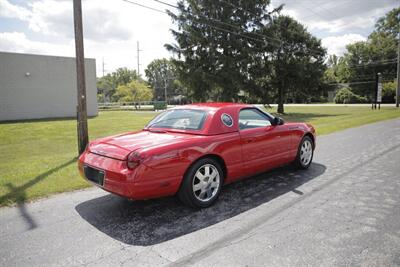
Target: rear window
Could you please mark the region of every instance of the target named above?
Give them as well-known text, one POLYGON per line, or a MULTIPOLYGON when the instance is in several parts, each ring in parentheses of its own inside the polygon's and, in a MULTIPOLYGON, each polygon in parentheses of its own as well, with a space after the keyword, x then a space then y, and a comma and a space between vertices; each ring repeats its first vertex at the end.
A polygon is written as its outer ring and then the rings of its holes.
POLYGON ((156 117, 148 123, 147 128, 167 128, 185 130, 201 130, 207 115, 206 111, 199 110, 185 109, 176 109, 172 110, 166 111, 156 117))

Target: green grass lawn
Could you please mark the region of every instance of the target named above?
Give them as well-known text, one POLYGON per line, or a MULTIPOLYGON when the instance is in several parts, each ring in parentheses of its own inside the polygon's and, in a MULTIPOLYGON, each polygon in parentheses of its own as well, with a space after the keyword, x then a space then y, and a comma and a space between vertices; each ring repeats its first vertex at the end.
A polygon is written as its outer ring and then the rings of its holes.
MULTIPOLYGON (((360 126, 366 124, 400 117, 400 109, 396 109, 395 107, 381 107, 381 110, 371 110, 371 108, 367 106, 327 106, 291 107, 285 107, 285 115, 281 116, 285 121, 299 121, 311 123, 317 129, 317 135, 322 135, 348 128, 360 126)), ((266 111, 273 113, 277 109, 273 108, 266 111)))
MULTIPOLYGON (((26 201, 56 193, 73 190, 91 186, 78 175, 76 163, 77 152, 76 133, 76 121, 72 119, 65 120, 51 120, 5 123, 0 123, 0 206, 26 201)), ((286 114, 282 117, 287 121, 302 121, 309 122, 315 126, 318 134, 321 135, 351 127, 383 120, 400 117, 400 109, 385 107, 380 110, 372 110, 368 107, 328 107, 286 107, 286 114)), ((101 137, 142 128, 156 113, 153 112, 113 111, 100 112, 98 117, 89 119, 89 125, 90 139, 101 137)))

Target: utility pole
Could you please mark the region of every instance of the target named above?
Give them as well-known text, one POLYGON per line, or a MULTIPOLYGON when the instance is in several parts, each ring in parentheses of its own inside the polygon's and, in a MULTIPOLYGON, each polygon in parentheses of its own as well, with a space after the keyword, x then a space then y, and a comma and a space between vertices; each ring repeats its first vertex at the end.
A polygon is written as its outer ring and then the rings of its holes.
POLYGON ((75 35, 76 60, 77 82, 77 123, 78 145, 78 149, 79 155, 83 153, 87 145, 88 141, 87 113, 86 98, 85 70, 84 59, 83 33, 82 26, 82 11, 81 0, 73 0, 74 27, 75 35))
POLYGON ((164 80, 164 90, 165 102, 168 107, 167 89, 167 79, 165 75, 164 80))
MULTIPOLYGON (((378 73, 377 76, 377 80, 376 97, 376 103, 379 103, 378 104, 378 109, 380 109, 380 107, 382 100, 382 77, 381 73, 378 73)), ((375 103, 375 108, 376 110, 376 105, 375 103)))
MULTIPOLYGON (((102 77, 106 76, 105 75, 105 68, 104 68, 105 66, 104 57, 102 57, 102 77)), ((106 94, 105 89, 104 87, 102 91, 103 95, 103 103, 106 103, 106 94)))
POLYGON ((399 107, 400 103, 400 32, 399 35, 398 45, 397 58, 397 81, 396 98, 396 107, 399 107))
POLYGON ((137 74, 139 78, 140 74, 140 70, 139 65, 140 67, 140 60, 139 53, 144 50, 140 50, 139 47, 139 41, 137 41, 137 74))
POLYGON ((105 73, 105 69, 104 66, 105 68, 104 58, 103 56, 102 61, 102 77, 104 77, 105 73))

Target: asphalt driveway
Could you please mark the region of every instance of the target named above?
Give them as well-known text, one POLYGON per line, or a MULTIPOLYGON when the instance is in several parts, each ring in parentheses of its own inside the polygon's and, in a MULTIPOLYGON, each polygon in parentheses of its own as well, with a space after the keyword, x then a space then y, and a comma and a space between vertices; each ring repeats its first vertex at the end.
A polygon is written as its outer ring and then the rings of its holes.
POLYGON ((157 266, 161 265, 242 266, 312 265, 317 266, 348 265, 387 266, 400 266, 400 120, 397 119, 346 130, 318 138, 314 162, 308 171, 299 171, 285 167, 225 187, 217 204, 205 210, 193 210, 182 205, 174 198, 137 202, 130 202, 102 191, 96 188, 59 195, 29 204, 0 209, 0 266, 81 266, 157 266))

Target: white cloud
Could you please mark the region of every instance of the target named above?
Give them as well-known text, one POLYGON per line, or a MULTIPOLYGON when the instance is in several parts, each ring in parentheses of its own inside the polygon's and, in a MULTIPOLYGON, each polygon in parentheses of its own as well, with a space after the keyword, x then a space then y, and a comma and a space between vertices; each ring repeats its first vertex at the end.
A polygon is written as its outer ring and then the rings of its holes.
MULTIPOLYGON (((145 67, 155 58, 172 56, 163 48, 164 44, 174 42, 169 30, 172 26, 171 20, 167 15, 138 7, 122 1, 108 0, 102 0, 94 1, 83 1, 83 24, 85 43, 85 56, 96 58, 98 74, 102 73, 102 57, 106 63, 105 69, 107 73, 119 67, 125 66, 136 69, 136 43, 140 40, 140 49, 141 72, 143 76, 145 67)), ((22 32, 3 33, 0 45, 0 50, 20 52, 50 54, 64 56, 74 56, 74 47, 73 43, 74 37, 73 27, 72 1, 37 0, 28 2, 26 8, 18 5, 14 5, 6 0, 0 0, 0 17, 14 18, 27 23, 29 30, 22 32), (35 39, 40 38, 40 42, 33 41, 30 33, 35 33, 35 39)))
MULTIPOLYGON (((122 9, 120 4, 109 1, 87 1, 83 3, 83 21, 85 38, 104 42, 117 39, 122 40, 128 39, 134 35, 131 24, 132 19, 128 13, 122 9)), ((34 31, 57 36, 63 36, 69 38, 73 38, 73 17, 72 2, 62 2, 51 0, 42 0, 31 4, 31 17, 29 20, 29 27, 34 31)))
MULTIPOLYGON (((29 8, 25 8, 17 5, 12 4, 6 0, 0 0, 0 16, 15 18, 19 19, 28 23, 29 28, 35 32, 56 36, 69 38, 73 38, 73 18, 72 1, 41 0, 29 3, 29 8)), ((133 33, 129 20, 130 20, 129 14, 122 9, 120 4, 114 4, 110 1, 85 1, 83 4, 83 12, 84 32, 87 39, 102 41, 107 41, 115 39, 126 39, 131 37, 133 33)))
MULTIPOLYGON (((89 40, 85 42, 85 58, 96 58, 96 66, 98 76, 102 76, 102 62, 104 57, 105 67, 105 72, 107 73, 124 66, 133 69, 137 69, 136 52, 136 41, 126 40, 128 41, 112 41, 107 43, 96 42, 89 40)), ((66 43, 58 44, 50 42, 45 42, 31 41, 23 32, 5 32, 0 34, 0 51, 38 54, 49 55, 53 55, 75 57, 75 46, 72 40, 66 43)), ((150 40, 139 44, 144 48, 140 55, 140 60, 141 64, 140 69, 142 76, 146 67, 153 59, 167 57, 171 56, 166 50, 162 48, 163 42, 160 43, 155 40, 150 40)))
POLYGON ((40 42, 34 41, 29 40, 25 34, 20 32, 4 32, 0 34, 0 51, 15 52, 25 53, 42 54, 51 55, 74 56, 74 47, 72 43, 64 45, 65 44, 56 44, 44 42, 40 42))
POLYGON ((345 45, 359 41, 364 41, 369 33, 372 32, 375 22, 393 8, 398 6, 398 0, 385 0, 375 1, 355 0, 351 1, 343 0, 330 1, 322 0, 305 1, 279 0, 272 0, 273 6, 277 6, 284 2, 285 5, 281 13, 290 16, 301 22, 309 31, 318 36, 327 36, 322 38, 322 45, 328 49, 328 54, 333 54, 342 55, 345 51, 345 45))
POLYGON ((354 31, 354 29, 365 29, 372 28, 377 19, 385 14, 385 13, 398 6, 398 0, 363 1, 348 1, 344 0, 340 1, 320 1, 316 0, 312 1, 273 0, 273 5, 277 6, 283 2, 285 5, 282 12, 293 17, 306 25, 311 31, 316 30, 323 30, 332 33, 349 33, 345 31, 354 31))
POLYGON ((346 31, 350 27, 354 28, 365 29, 370 28, 372 24, 373 25, 375 21, 373 18, 369 17, 358 17, 354 18, 350 21, 342 19, 339 19, 331 21, 324 21, 312 20, 307 23, 308 26, 310 30, 326 30, 331 33, 337 33, 346 31))
POLYGON ((340 55, 341 57, 346 50, 346 45, 356 42, 360 41, 364 41, 367 39, 363 36, 358 34, 343 34, 345 35, 336 36, 332 36, 326 37, 321 40, 322 46, 326 47, 328 50, 328 54, 333 54, 340 55))
POLYGON ((30 12, 26 8, 11 4, 6 0, 0 0, 0 17, 17 18, 23 20, 30 16, 30 12))

